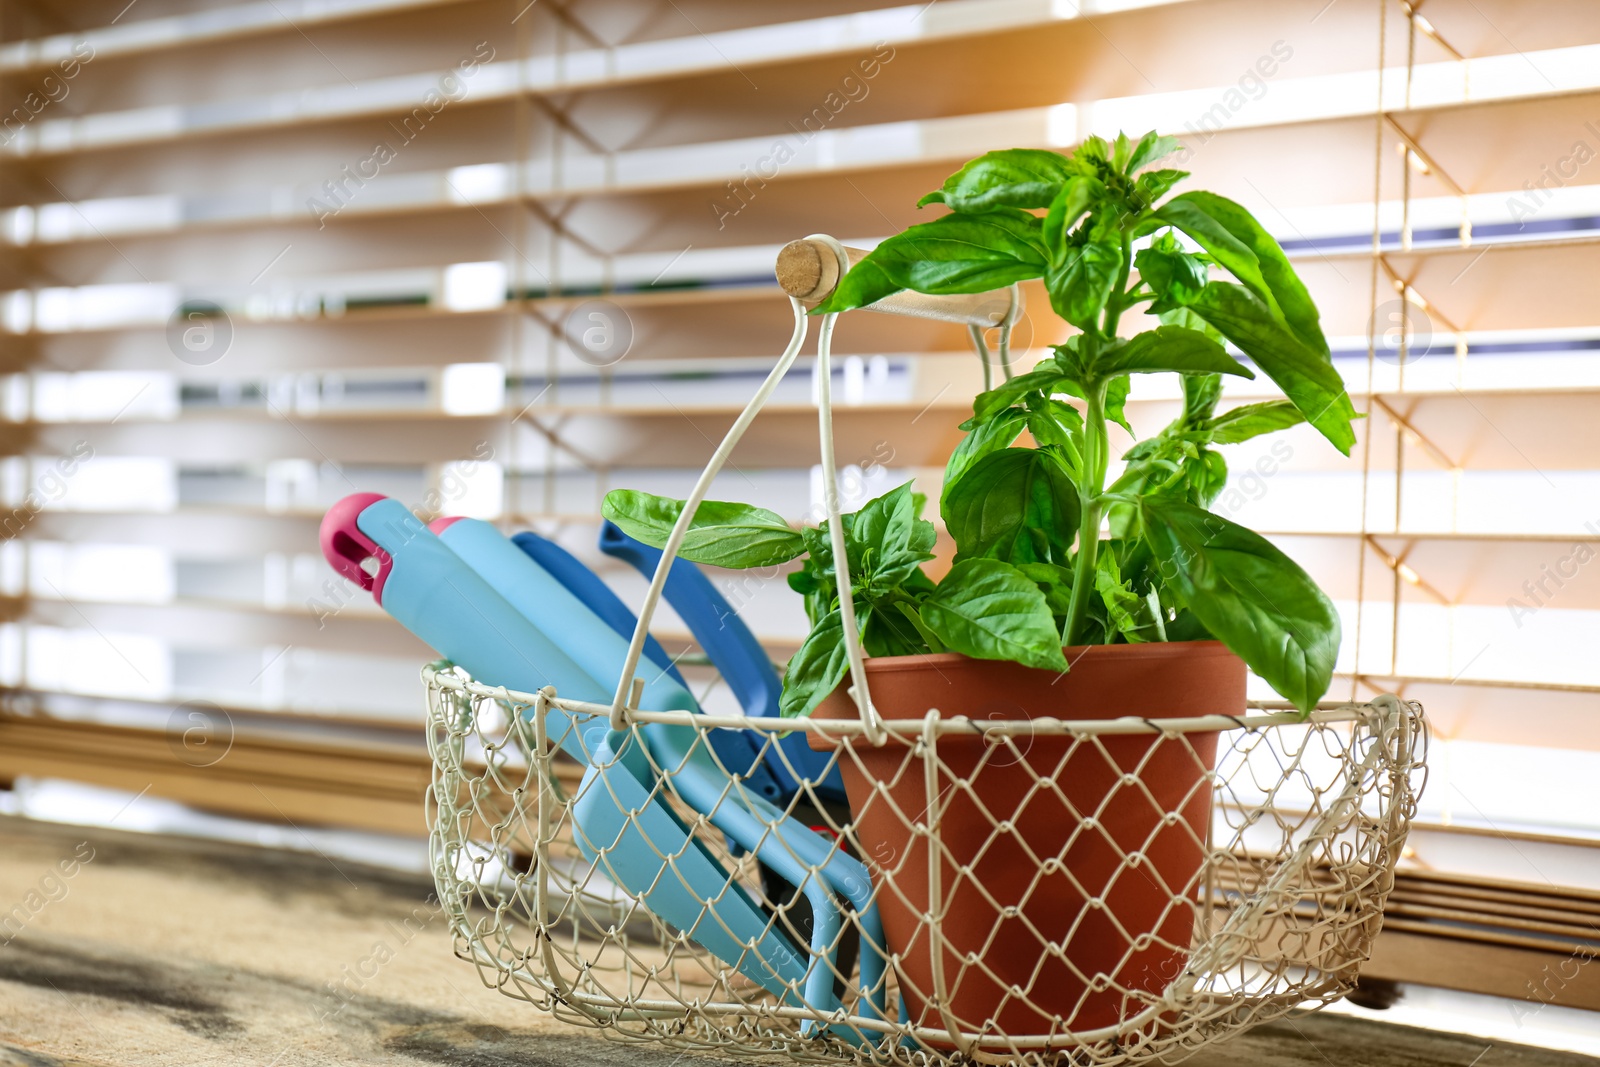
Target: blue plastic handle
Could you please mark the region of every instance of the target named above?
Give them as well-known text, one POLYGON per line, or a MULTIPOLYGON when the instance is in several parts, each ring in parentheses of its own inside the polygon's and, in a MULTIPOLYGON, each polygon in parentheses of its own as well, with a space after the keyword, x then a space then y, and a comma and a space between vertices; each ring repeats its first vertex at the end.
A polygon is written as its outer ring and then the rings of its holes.
MULTIPOLYGON (((749 716, 778 717, 781 682, 762 646, 713 583, 691 561, 675 559, 664 589, 665 598, 686 624, 749 716)), ((791 796, 801 791, 801 779, 807 780, 820 797, 846 803, 846 795, 834 755, 811 750, 803 733, 795 732, 778 739, 775 746, 765 749, 765 765, 784 792, 791 796)), ((608 520, 602 526, 598 544, 603 552, 628 563, 647 576, 653 575, 663 555, 660 550, 637 541, 608 520)), ((758 748, 767 742, 758 735, 752 743, 758 748)))
MULTIPOLYGON (((511 539, 522 551, 582 602, 614 631, 631 639, 637 618, 618 596, 583 563, 557 544, 531 532, 516 534, 511 539)), ((687 688, 687 684, 669 656, 653 636, 646 639, 644 655, 672 677, 679 684, 687 688)))
MULTIPOLYGON (((628 642, 568 587, 487 521, 464 518, 436 521, 437 537, 565 654, 593 680, 589 686, 604 694, 597 699, 609 704, 628 642)), ((663 666, 641 663, 636 675, 643 685, 637 707, 651 711, 678 710, 695 712, 699 709, 688 689, 663 666)))
MULTIPOLYGON (((547 684, 580 699, 604 700, 610 697, 564 652, 535 627, 400 503, 383 497, 364 507, 355 520, 356 528, 392 561, 381 589, 381 607, 425 643, 484 683, 533 693, 547 684)), ((578 760, 587 763, 590 757, 570 716, 553 708, 547 718, 551 737, 578 760)))
MULTIPOLYGON (((624 639, 631 639, 637 619, 611 588, 584 564, 558 545, 532 532, 523 532, 512 537, 511 541, 624 639)), ((716 729, 706 735, 725 768, 746 775, 745 786, 770 800, 791 796, 797 790, 772 773, 770 761, 760 760, 760 739, 753 739, 743 731, 716 729)), ((679 683, 684 684, 664 652, 652 637, 647 639, 646 654, 654 647, 679 683)), ((669 578, 668 599, 676 611, 679 603, 672 599, 671 582, 669 578)), ((713 657, 714 664, 721 670, 723 664, 713 657)), ((750 707, 740 696, 741 706, 750 707)))

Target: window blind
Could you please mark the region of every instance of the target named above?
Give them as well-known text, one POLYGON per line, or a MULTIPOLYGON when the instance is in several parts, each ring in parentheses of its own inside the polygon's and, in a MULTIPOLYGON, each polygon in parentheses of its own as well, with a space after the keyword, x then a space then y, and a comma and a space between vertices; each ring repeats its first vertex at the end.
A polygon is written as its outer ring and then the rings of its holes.
MULTIPOLYGON (((1600 246, 1600 9, 1575 0, 1530 5, 1509 0, 949 0, 898 6, 831 0, 796 6, 705 0, 361 0, 212 4, 181 0, 0 6, 0 337, 4 337, 0 673, 12 711, 135 726, 415 743, 423 647, 327 569, 314 545, 321 510, 356 489, 386 492, 425 514, 471 514, 557 536, 637 601, 643 583, 592 550, 602 494, 620 485, 682 495, 785 338, 789 313, 770 276, 776 248, 811 231, 865 246, 919 218, 914 202, 964 159, 994 147, 1069 147, 1085 136, 1155 128, 1181 136, 1194 183, 1246 203, 1282 241, 1321 307, 1337 364, 1365 418, 1348 460, 1302 429, 1232 449, 1222 512, 1269 534, 1330 590, 1346 621, 1337 700, 1393 691, 1424 702, 1438 736, 1414 862, 1426 867, 1599 889, 1599 733, 1600 543, 1600 325, 1592 298, 1600 246)), ((960 329, 863 313, 838 330, 837 449, 859 500, 911 478, 931 494, 981 377, 960 329)), ((819 495, 811 382, 803 371, 786 383, 712 492, 802 517, 819 495)), ((781 583, 722 573, 716 577, 781 660, 804 633, 803 612, 781 583)), ((1035 359, 1065 336, 1038 287, 1014 345, 1035 359)), ((1167 383, 1136 380, 1128 417, 1149 433, 1176 411, 1167 383)), ((1228 402, 1269 397, 1271 384, 1228 382, 1228 402)))

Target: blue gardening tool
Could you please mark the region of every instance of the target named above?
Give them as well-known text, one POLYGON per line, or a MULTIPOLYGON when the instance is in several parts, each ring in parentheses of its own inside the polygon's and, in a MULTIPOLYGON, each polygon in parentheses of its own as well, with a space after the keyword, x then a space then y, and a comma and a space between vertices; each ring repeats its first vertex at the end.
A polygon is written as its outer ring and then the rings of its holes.
MULTIPOLYGON (((650 758, 640 762, 630 733, 591 728, 594 767, 604 768, 602 781, 607 790, 628 788, 608 756, 619 755, 637 784, 654 789, 653 767, 671 778, 673 789, 736 844, 754 855, 803 897, 812 955, 795 957, 804 975, 805 1003, 826 1012, 839 1006, 834 974, 843 972, 838 955, 842 916, 832 893, 842 894, 859 913, 874 947, 863 956, 863 985, 881 1008, 882 940, 866 868, 827 839, 747 787, 740 773, 745 767, 763 774, 766 770, 746 745, 743 768, 729 763, 699 742, 704 732, 688 725, 656 723, 641 727, 650 758)), ((616 676, 626 657, 628 642, 569 588, 490 524, 468 519, 446 519, 435 522, 439 540, 492 586, 534 626, 545 625, 555 641, 593 678, 616 676)), ((578 825, 594 844, 615 833, 631 844, 634 830, 653 838, 671 832, 660 818, 648 827, 637 818, 625 826, 615 818, 622 805, 595 799, 600 790, 589 789, 578 802, 578 825)), ((638 703, 641 710, 698 710, 687 692, 662 669, 647 672, 638 703)), ((567 578, 583 589, 592 581, 614 597, 598 578, 558 548, 546 559, 567 558, 567 578)), ((639 872, 617 870, 616 880, 628 888, 639 883, 639 872)), ((623 850, 629 866, 642 863, 638 848, 623 850)), ((658 858, 650 868, 653 879, 663 868, 658 858)), ((611 869, 611 855, 598 850, 611 869)), ((723 959, 739 965, 736 959, 718 952, 723 959)), ((604 700, 604 694, 578 699, 604 700)), ((659 815, 672 817, 663 804, 659 815)))
MULTIPOLYGON (((327 512, 321 527, 321 546, 333 569, 370 592, 383 608, 434 649, 485 683, 535 691, 542 686, 594 688, 585 671, 534 627, 443 544, 402 505, 377 493, 348 495, 327 512)), ((582 763, 590 760, 569 715, 553 709, 549 721, 552 738, 582 763)))
MULTIPOLYGON (((637 619, 610 587, 580 561, 557 544, 529 531, 514 535, 510 541, 612 628, 624 641, 631 636, 637 619)), ((759 757, 764 740, 736 730, 718 729, 708 733, 709 742, 729 772, 744 778, 745 787, 772 801, 784 800, 796 791, 792 784, 785 785, 759 757)), ((720 673, 730 679, 730 671, 744 678, 750 674, 743 668, 750 654, 720 647, 713 649, 700 641, 720 673)), ((645 657, 686 685, 664 650, 651 636, 645 646, 645 657)), ((729 684, 748 715, 766 714, 758 710, 730 680, 729 684)), ((681 601, 674 598, 674 585, 670 577, 666 596, 676 611, 681 601)), ((765 665, 765 653, 755 644, 755 653, 765 665)), ((684 561, 681 566, 694 569, 694 575, 703 578, 693 564, 684 561)), ((686 601, 681 606, 692 613, 697 605, 686 601)), ((612 667, 613 673, 620 668, 620 660, 612 667)))
MULTIPOLYGON (((765 650, 713 583, 691 561, 675 558, 664 588, 664 596, 705 651, 750 717, 778 717, 781 682, 765 650)), ((802 781, 809 783, 819 801, 848 804, 835 754, 811 750, 803 733, 790 733, 769 746, 759 734, 755 746, 764 752, 766 767, 787 796, 802 792, 802 781)), ((628 563, 649 578, 662 560, 662 550, 641 543, 607 520, 600 531, 599 546, 603 552, 628 563)), ((630 614, 621 632, 631 637, 634 621, 630 614)), ((523 534, 517 540, 535 535, 523 534)))
MULTIPOLYGON (((766 652, 721 593, 693 562, 677 557, 670 570, 662 592, 713 663, 748 716, 778 717, 781 682, 766 652)), ((772 786, 766 797, 781 796, 790 811, 812 826, 840 826, 851 820, 836 754, 812 751, 801 732, 778 736, 748 730, 743 734, 752 750, 760 754, 772 786)), ((664 553, 627 535, 609 520, 602 525, 598 545, 603 552, 628 563, 648 578, 658 569, 664 553)), ((789 915, 798 930, 810 931, 812 920, 805 896, 771 867, 761 867, 763 889, 769 900, 793 900, 789 915)), ((538 545, 541 551, 559 554, 591 581, 601 584, 589 570, 562 549, 529 532, 514 538, 530 553, 538 545)), ((612 625, 631 638, 635 619, 624 606, 612 625)), ((713 743, 730 732, 719 730, 712 734, 713 743)), ((847 945, 844 964, 855 958, 847 945)))
MULTIPOLYGON (((630 637, 636 622, 636 617, 617 595, 583 563, 556 543, 531 532, 513 535, 511 541, 546 572, 557 580, 616 632, 630 637)), ((687 688, 687 684, 667 653, 653 636, 646 639, 645 656, 687 688)), ((460 520, 438 519, 430 525, 436 532, 460 520)))
MULTIPOLYGON (((551 738, 587 766, 575 815, 577 838, 589 858, 602 857, 609 875, 656 914, 789 1004, 801 1003, 795 991, 804 989, 806 1002, 829 1010, 837 1004, 827 967, 813 965, 776 924, 671 813, 648 773, 649 757, 624 733, 612 733, 591 718, 581 727, 570 714, 551 707, 545 718, 551 738)), ((458 555, 399 503, 376 494, 355 494, 337 503, 323 519, 320 539, 324 554, 335 570, 371 592, 384 609, 425 642, 483 683, 534 693, 548 684, 577 700, 604 701, 603 688, 458 555)), ((669 680, 650 692, 663 707, 694 708, 688 693, 669 680)), ((563 626, 583 627, 592 620, 592 633, 615 636, 598 618, 582 614, 563 620, 563 626)), ((813 886, 813 907, 830 907, 825 888, 813 886)), ((801 864, 791 860, 786 869, 798 873, 801 864)))
MULTIPOLYGON (((724 768, 749 767, 742 784, 762 797, 783 807, 790 815, 816 830, 848 823, 851 816, 834 755, 812 751, 799 732, 780 738, 760 732, 718 729, 705 733, 724 768), (811 788, 807 792, 793 774, 796 770, 811 788)), ((781 683, 765 651, 717 589, 691 561, 675 559, 664 588, 664 596, 688 626, 748 716, 777 716, 781 683)), ((631 638, 637 619, 598 575, 559 545, 530 531, 514 535, 512 541, 580 599, 593 608, 624 638, 631 638)), ((762 888, 768 900, 787 903, 790 926, 805 940, 815 942, 815 919, 807 895, 771 865, 760 865, 762 888)), ((663 553, 632 538, 608 521, 602 527, 598 547, 651 576, 663 553)), ((842 946, 838 966, 843 973, 853 965, 858 947, 852 930, 842 946)), ((732 834, 728 843, 735 856, 746 851, 732 834)), ((654 638, 646 638, 646 659, 655 646, 654 638)), ((714 796, 706 793, 702 802, 715 803, 714 796)), ((862 901, 845 894, 858 909, 862 901)))

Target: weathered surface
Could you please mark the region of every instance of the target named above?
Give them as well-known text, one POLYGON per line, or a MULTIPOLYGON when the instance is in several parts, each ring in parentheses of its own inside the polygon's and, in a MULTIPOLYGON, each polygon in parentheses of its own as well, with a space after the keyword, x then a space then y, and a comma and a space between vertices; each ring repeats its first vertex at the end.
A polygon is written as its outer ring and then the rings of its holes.
MULTIPOLYGON (((710 1067, 713 1061, 607 1042, 550 1019, 524 1003, 482 987, 471 967, 454 958, 443 918, 429 902, 429 880, 324 857, 194 841, 0 820, 0 919, 21 903, 24 926, 0 929, 0 1067, 161 1067, 210 1063, 262 1067, 334 1064, 483 1067, 710 1067), (70 877, 57 865, 79 859, 70 877)), ((1194 1067, 1403 1067, 1467 1067, 1484 1051, 1485 1042, 1330 1016, 1309 1016, 1262 1028, 1187 1062, 1194 1067)), ((1577 1067, 1600 1062, 1583 1057, 1496 1045, 1480 1067, 1577 1067)))

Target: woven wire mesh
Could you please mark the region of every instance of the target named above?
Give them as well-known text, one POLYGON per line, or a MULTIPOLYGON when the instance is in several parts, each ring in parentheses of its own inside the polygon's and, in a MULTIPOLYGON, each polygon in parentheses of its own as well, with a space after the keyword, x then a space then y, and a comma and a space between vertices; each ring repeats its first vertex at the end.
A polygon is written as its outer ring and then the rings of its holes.
MULTIPOLYGON (((861 861, 886 934, 841 903, 839 932, 819 944, 811 902, 823 874, 814 857, 804 886, 774 876, 752 853, 729 846, 711 811, 697 811, 678 790, 679 768, 647 759, 649 798, 673 811, 684 835, 675 851, 655 851, 657 886, 696 856, 719 864, 727 884, 697 894, 698 918, 675 928, 622 885, 619 839, 591 836, 576 814, 587 792, 611 787, 561 752, 557 728, 603 732, 610 708, 481 686, 445 663, 425 669, 434 775, 430 803, 432 866, 460 957, 475 963, 485 983, 570 1021, 628 1039, 709 1052, 777 1053, 801 1062, 1107 1064, 1172 1058, 1301 1006, 1332 1001, 1351 989, 1379 926, 1424 772, 1426 733, 1420 707, 1391 698, 1300 716, 1261 712, 1225 719, 974 722, 948 714, 894 727, 888 743, 875 750, 845 723, 785 722, 782 727, 830 737, 853 794, 848 816, 806 788, 782 810, 829 841, 829 856, 861 861), (718 959, 696 940, 735 896, 757 908, 769 939, 745 938, 740 960, 718 959), (836 998, 825 1008, 806 1001, 800 980, 780 992, 751 978, 794 961, 752 960, 773 935, 794 950, 807 974, 826 967, 836 998)), ((650 723, 696 732, 693 744, 709 754, 714 728, 754 728, 776 753, 777 727, 766 720, 634 712, 627 740, 648 756, 650 723)), ((723 767, 731 780, 720 803, 745 804, 740 767, 723 767)))

